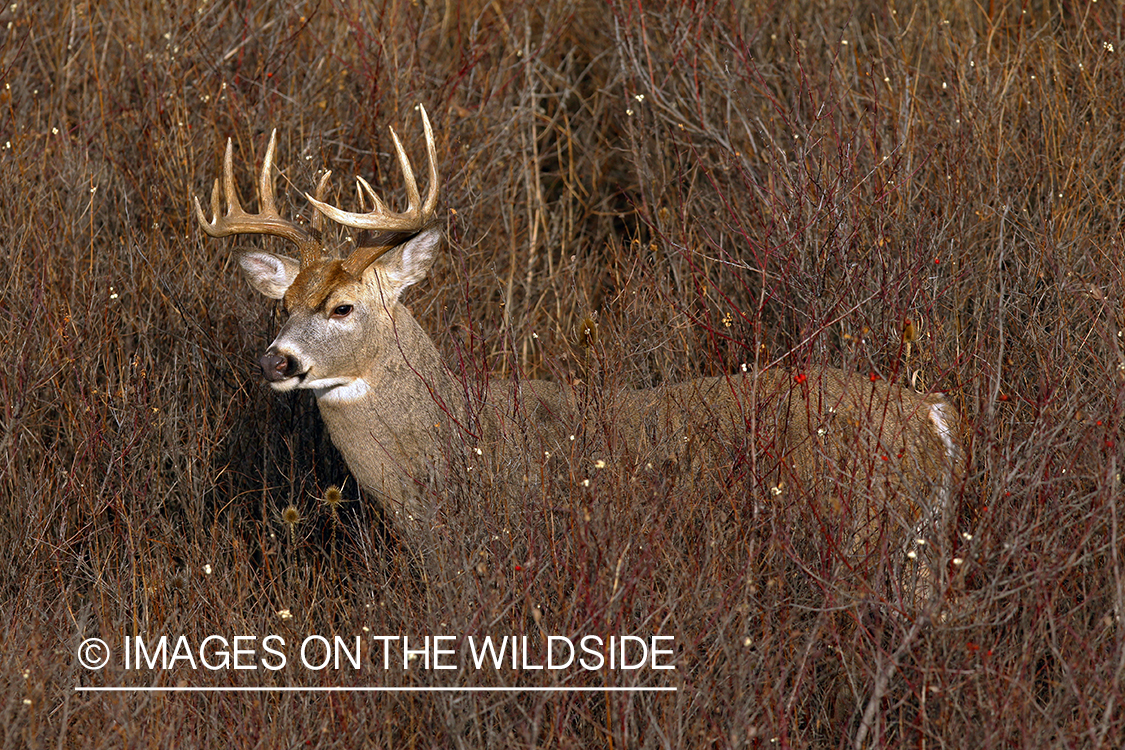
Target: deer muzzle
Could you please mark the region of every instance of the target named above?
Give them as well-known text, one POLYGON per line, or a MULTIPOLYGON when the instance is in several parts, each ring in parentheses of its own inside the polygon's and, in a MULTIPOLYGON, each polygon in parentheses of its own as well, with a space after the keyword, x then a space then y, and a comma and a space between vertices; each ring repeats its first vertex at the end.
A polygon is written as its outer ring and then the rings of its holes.
POLYGON ((285 380, 297 374, 297 362, 293 357, 285 355, 273 350, 268 350, 259 360, 263 375, 268 382, 277 382, 285 380))

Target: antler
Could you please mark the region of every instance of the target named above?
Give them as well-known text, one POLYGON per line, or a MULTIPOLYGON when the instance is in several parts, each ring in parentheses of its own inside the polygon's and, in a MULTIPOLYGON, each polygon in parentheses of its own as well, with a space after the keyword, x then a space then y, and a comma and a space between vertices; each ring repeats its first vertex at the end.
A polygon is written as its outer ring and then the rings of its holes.
MULTIPOLYGON (((357 188, 360 192, 361 204, 364 193, 372 201, 373 207, 370 212, 358 213, 347 212, 320 200, 321 196, 306 196, 321 213, 339 224, 356 229, 391 233, 394 240, 400 240, 402 235, 414 234, 426 228, 434 219, 440 184, 437 169, 436 150, 431 125, 424 107, 419 105, 424 126, 429 165, 429 188, 424 202, 422 202, 410 162, 396 133, 390 129, 406 187, 408 206, 404 212, 390 211, 367 181, 357 176, 357 188)), ((399 245, 398 241, 392 241, 387 245, 385 237, 383 242, 370 246, 357 247, 343 263, 345 270, 357 276, 369 265, 385 253, 399 245)))
MULTIPOLYGON (((317 261, 323 253, 323 244, 319 238, 321 219, 319 213, 314 217, 312 233, 299 225, 282 218, 276 207, 272 171, 273 159, 276 146, 276 128, 272 133, 258 181, 260 208, 259 214, 249 214, 242 208, 233 176, 232 161, 232 144, 229 138, 226 148, 223 167, 223 191, 227 205, 227 213, 220 215, 221 206, 219 179, 214 181, 211 199, 211 211, 214 218, 208 222, 197 198, 194 199, 197 219, 206 233, 215 238, 241 234, 264 234, 278 236, 293 242, 299 249, 301 266, 305 267, 317 261)), ((323 198, 326 190, 330 173, 326 173, 319 182, 316 191, 317 198, 323 198)))

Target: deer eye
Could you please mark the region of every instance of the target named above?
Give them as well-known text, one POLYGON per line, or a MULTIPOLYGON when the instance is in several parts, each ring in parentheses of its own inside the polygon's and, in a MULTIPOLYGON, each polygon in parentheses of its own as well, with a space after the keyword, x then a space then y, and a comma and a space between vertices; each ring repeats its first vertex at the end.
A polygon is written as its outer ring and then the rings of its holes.
POLYGON ((348 316, 353 311, 353 305, 349 304, 343 304, 337 306, 332 310, 331 317, 336 318, 343 318, 348 316))

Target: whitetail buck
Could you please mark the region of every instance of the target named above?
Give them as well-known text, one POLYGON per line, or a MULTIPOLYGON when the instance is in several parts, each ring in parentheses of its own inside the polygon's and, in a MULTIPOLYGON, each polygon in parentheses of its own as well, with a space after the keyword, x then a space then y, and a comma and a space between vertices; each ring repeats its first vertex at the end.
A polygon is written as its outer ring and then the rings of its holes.
MULTIPOLYGON (((359 192, 373 205, 369 212, 351 213, 325 203, 327 173, 309 199, 318 212, 308 228, 280 217, 275 203, 272 173, 276 133, 271 137, 258 180, 260 213, 250 215, 241 208, 232 172, 232 146, 227 141, 222 181, 214 181, 209 222, 196 199, 197 218, 208 235, 267 234, 284 238, 298 247, 299 260, 261 251, 243 252, 239 259, 252 287, 270 298, 283 300, 288 318, 259 363, 274 391, 311 390, 334 442, 364 490, 376 496, 404 532, 434 519, 426 488, 431 482, 450 478, 455 456, 486 462, 513 481, 527 481, 551 454, 573 457, 576 434, 590 434, 573 387, 537 380, 467 383, 450 374, 433 343, 400 300, 405 289, 425 278, 442 238, 436 211, 439 187, 436 150, 430 123, 422 110, 430 178, 425 200, 421 198, 410 163, 397 136, 391 132, 407 192, 408 207, 401 213, 390 210, 366 181, 357 177, 359 192), (321 238, 323 217, 360 232, 354 250, 344 259, 329 256, 321 238)), ((811 368, 801 372, 772 368, 617 394, 604 400, 598 446, 622 465, 664 467, 720 482, 735 463, 752 464, 760 497, 746 499, 747 508, 781 494, 825 495, 835 509, 848 504, 852 522, 850 555, 871 544, 878 530, 890 529, 895 550, 918 549, 917 539, 939 533, 961 459, 956 416, 944 400, 839 369, 811 368)), ((913 572, 928 586, 930 565, 913 572)))

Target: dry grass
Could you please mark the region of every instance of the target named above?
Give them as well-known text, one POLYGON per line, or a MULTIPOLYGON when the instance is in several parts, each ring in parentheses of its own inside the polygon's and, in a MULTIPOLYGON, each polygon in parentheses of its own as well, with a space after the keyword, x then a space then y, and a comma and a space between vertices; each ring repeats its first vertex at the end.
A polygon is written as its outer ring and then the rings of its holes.
POLYGON ((0 746, 742 747, 963 747, 1121 747, 1125 742, 1125 559, 1118 527, 1123 459, 1125 102, 1123 18, 1114 4, 878 4, 703 2, 291 2, 167 4, 112 0, 103 3, 13 4, 0 13, 0 237, 0 509, 0 746), (415 103, 426 104, 439 135, 449 247, 410 305, 458 374, 583 379, 592 392, 733 371, 743 362, 827 363, 945 390, 965 418, 972 459, 959 494, 945 607, 931 624, 899 616, 876 583, 890 562, 885 548, 851 571, 840 564, 831 501, 770 493, 747 467, 719 467, 726 480, 700 490, 659 469, 635 475, 614 466, 532 486, 524 496, 501 495, 483 478, 440 498, 449 527, 432 552, 449 580, 426 582, 347 475, 306 395, 279 398, 262 389, 254 361, 277 327, 280 313, 253 295, 234 268, 231 243, 206 241, 188 212, 190 196, 206 194, 223 140, 260 159, 269 128, 279 126, 282 200, 290 213, 309 214, 301 196, 321 167, 397 187, 387 125, 421 153, 415 103), (357 634, 385 634, 674 635, 675 672, 251 671, 81 669, 74 654, 84 637, 159 636, 357 634), (671 685, 676 694, 86 694, 74 685, 671 685), (335 483, 351 501, 334 508, 318 500, 335 483), (583 347, 585 320, 597 321, 597 342, 583 347), (920 336, 907 348, 901 334, 908 319, 920 336))

